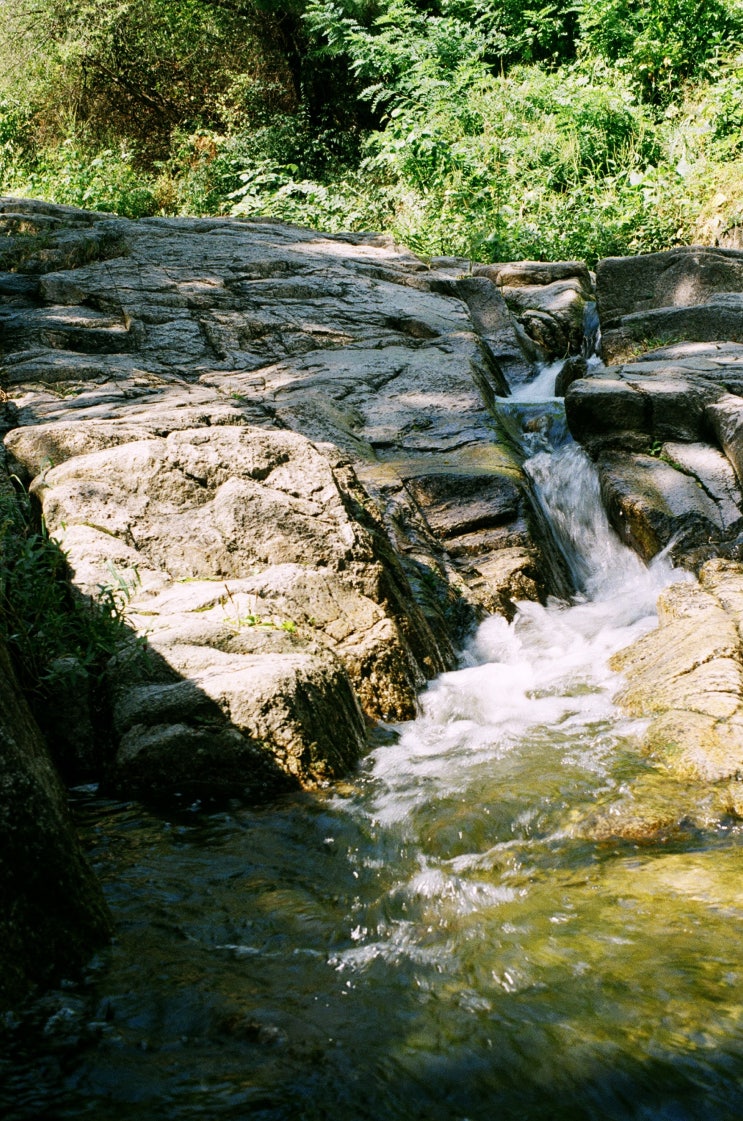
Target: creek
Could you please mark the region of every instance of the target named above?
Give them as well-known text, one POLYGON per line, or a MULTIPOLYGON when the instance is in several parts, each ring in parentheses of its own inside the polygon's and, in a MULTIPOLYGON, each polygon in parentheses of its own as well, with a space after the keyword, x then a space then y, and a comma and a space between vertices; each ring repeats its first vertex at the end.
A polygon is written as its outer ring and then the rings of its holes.
POLYGON ((594 1121, 732 1121, 743 1116, 743 967, 738 940, 743 910, 740 852, 743 831, 733 820, 644 843, 591 840, 590 823, 613 807, 637 777, 653 773, 638 747, 643 726, 622 714, 612 699, 621 681, 606 667, 609 655, 655 625, 655 600, 661 587, 680 576, 662 558, 647 569, 608 529, 592 464, 567 438, 548 377, 500 404, 512 416, 530 419, 527 470, 574 588, 571 598, 522 606, 512 624, 496 616, 481 624, 455 670, 433 682, 421 699, 421 716, 409 725, 384 729, 349 783, 320 794, 289 797, 263 808, 161 815, 79 791, 78 810, 92 861, 104 883, 117 926, 115 944, 95 962, 83 986, 60 993, 33 1042, 23 1040, 6 1060, 0 1103, 5 1120, 102 1118, 108 1121, 238 1121, 594 1121))

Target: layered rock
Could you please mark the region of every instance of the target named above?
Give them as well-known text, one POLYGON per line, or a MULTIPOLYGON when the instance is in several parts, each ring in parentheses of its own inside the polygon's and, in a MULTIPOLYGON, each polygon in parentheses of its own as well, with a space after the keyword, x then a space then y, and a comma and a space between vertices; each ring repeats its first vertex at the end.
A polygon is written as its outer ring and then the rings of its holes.
POLYGON ((0 218, 7 232, 1 281, 2 379, 16 411, 5 441, 12 471, 24 478, 41 504, 47 524, 68 554, 76 589, 89 597, 114 586, 129 599, 129 623, 140 641, 112 672, 114 748, 108 777, 120 790, 159 794, 225 790, 253 797, 334 778, 353 764, 365 739, 365 720, 399 720, 415 715, 417 692, 425 680, 454 663, 456 642, 483 611, 513 612, 515 601, 545 594, 543 564, 533 536, 527 489, 517 457, 499 438, 493 413, 494 398, 534 373, 535 348, 513 318, 494 280, 452 267, 430 267, 387 239, 370 235, 328 237, 272 222, 149 219, 137 222, 18 200, 2 200, 0 218))
POLYGON ((584 334, 584 317, 586 306, 594 297, 592 279, 584 262, 537 262, 525 261, 498 265, 479 265, 474 267, 474 274, 488 277, 500 289, 506 305, 548 361, 580 353, 584 334))
POLYGON ((612 364, 664 344, 688 340, 705 342, 723 340, 743 342, 743 254, 739 250, 703 247, 682 247, 670 251, 627 258, 609 258, 599 262, 596 272, 596 296, 602 327, 601 351, 605 361, 612 364))
POLYGON ((601 326, 601 352, 611 366, 588 366, 582 376, 565 379, 566 414, 571 431, 597 460, 605 502, 617 530, 646 560, 667 547, 678 562, 696 570, 707 560, 720 554, 737 560, 741 555, 743 456, 740 451, 743 410, 743 304, 743 254, 734 251, 691 248, 631 258, 608 259, 597 266, 597 297, 601 326))

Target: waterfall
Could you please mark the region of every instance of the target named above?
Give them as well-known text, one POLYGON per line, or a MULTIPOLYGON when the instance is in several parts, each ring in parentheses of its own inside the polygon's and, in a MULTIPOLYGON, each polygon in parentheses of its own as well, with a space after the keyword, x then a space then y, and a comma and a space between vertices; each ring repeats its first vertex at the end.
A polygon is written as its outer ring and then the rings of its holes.
POLYGON ((577 744, 589 767, 603 756, 603 729, 611 727, 610 741, 629 732, 633 724, 617 711, 612 700, 618 679, 606 666, 610 655, 656 625, 655 602, 662 587, 682 577, 663 556, 648 567, 615 535, 602 506, 596 469, 584 451, 565 434, 561 403, 552 396, 559 362, 541 372, 534 381, 500 403, 511 419, 521 417, 525 472, 531 483, 533 503, 561 560, 552 576, 559 593, 545 604, 522 603, 512 623, 496 616, 483 622, 462 656, 460 669, 439 677, 422 697, 420 718, 402 729, 399 744, 374 753, 375 815, 385 822, 414 821, 415 809, 459 790, 477 798, 476 788, 487 773, 496 774, 502 759, 540 742, 573 752, 577 744), (560 583, 559 567, 569 578, 560 583))

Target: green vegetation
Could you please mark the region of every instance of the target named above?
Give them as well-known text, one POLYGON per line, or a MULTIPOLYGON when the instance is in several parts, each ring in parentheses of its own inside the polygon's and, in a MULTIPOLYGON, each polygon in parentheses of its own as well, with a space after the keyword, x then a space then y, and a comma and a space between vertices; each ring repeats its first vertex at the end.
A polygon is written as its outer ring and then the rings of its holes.
POLYGON ((387 229, 419 252, 491 259, 596 257, 713 240, 743 219, 743 0, 550 0, 527 8, 515 0, 65 0, 1 0, 0 22, 0 189, 135 217, 155 213, 270 215, 327 230, 387 229))
MULTIPOLYGON (((112 569, 110 581, 99 587, 96 600, 87 600, 71 591, 66 555, 39 520, 26 493, 0 494, 0 634, 8 646, 23 690, 43 728, 59 714, 61 697, 83 693, 89 697, 93 716, 106 712, 105 690, 107 668, 113 655, 122 656, 123 642, 134 650, 139 649, 126 624, 125 614, 137 577, 131 580, 112 569)), ((54 742, 55 728, 47 728, 54 742)))

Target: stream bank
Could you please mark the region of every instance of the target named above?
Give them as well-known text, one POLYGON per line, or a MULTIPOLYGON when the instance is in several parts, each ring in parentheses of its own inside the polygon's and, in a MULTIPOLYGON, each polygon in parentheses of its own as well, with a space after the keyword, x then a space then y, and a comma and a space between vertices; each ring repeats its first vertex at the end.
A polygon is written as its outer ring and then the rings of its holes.
MULTIPOLYGON (((621 366, 599 367, 577 352, 592 280, 580 262, 483 266, 447 259, 425 263, 373 234, 329 238, 276 223, 214 220, 124 220, 20 200, 3 200, 3 412, 7 470, 28 486, 68 556, 75 595, 91 600, 118 588, 125 597, 129 638, 111 665, 102 758, 92 776, 81 756, 76 781, 93 779, 119 803, 84 799, 94 857, 124 935, 129 872, 155 906, 132 904, 132 940, 89 980, 100 1006, 62 999, 59 1010, 61 1069, 37 1092, 23 1060, 17 1064, 29 1108, 80 1109, 87 1095, 101 1106, 114 1052, 184 1051, 195 1070, 215 1039, 209 994, 196 985, 192 1020, 171 1004, 172 993, 204 972, 215 991, 242 985, 228 955, 266 965, 271 935, 244 942, 238 928, 261 912, 294 929, 305 921, 280 903, 297 874, 268 852, 286 831, 312 848, 313 820, 369 837, 358 923, 355 902, 326 900, 331 880, 362 877, 349 854, 329 865, 320 903, 310 877, 298 889, 320 941, 284 940, 266 1006, 248 1001, 237 1016, 224 1109, 317 1110, 322 1093, 283 1090, 266 1070, 240 1099, 235 1072, 270 1040, 284 1040, 279 991, 288 960, 318 957, 318 986, 301 991, 320 1006, 349 938, 385 976, 360 1020, 373 1034, 394 992, 395 946, 411 909, 425 926, 412 932, 410 960, 426 962, 426 942, 455 924, 493 964, 518 921, 511 871, 451 882, 449 860, 483 860, 492 847, 534 838, 546 876, 532 897, 545 924, 548 883, 579 854, 600 878, 581 881, 613 907, 626 887, 621 859, 649 849, 648 898, 692 908, 694 929, 720 911, 709 953, 725 963, 725 921, 738 905, 727 874, 738 839, 741 706, 739 418, 741 344, 694 338, 701 308, 734 304, 718 286, 738 283, 731 251, 710 295, 716 251, 660 255, 641 263, 645 321, 603 311, 604 331, 632 331, 621 366), (641 610, 632 604, 645 570, 631 553, 607 552, 605 577, 623 575, 615 602, 591 583, 606 523, 580 548, 547 541, 544 518, 586 509, 578 493, 590 477, 591 510, 606 508, 617 531, 646 559, 663 552, 702 581, 669 586, 662 599, 661 631, 641 635, 652 624, 655 570, 641 610), (253 860, 239 842, 247 831, 276 876, 240 890, 250 914, 241 919, 225 901, 225 942, 208 917, 220 857, 204 852, 203 886, 192 898, 194 922, 162 916, 189 893, 157 885, 199 875, 196 848, 218 823, 236 863, 253 860), (566 476, 555 470, 555 404, 526 400, 555 349, 572 351, 561 376, 569 426, 597 464, 569 448, 566 476), (173 937, 213 950, 225 973, 217 981, 200 950, 178 973, 145 971, 145 992, 127 970, 146 953, 136 933, 164 922, 166 956, 173 937), (374 796, 398 771, 413 834, 377 831, 374 796), (267 809, 190 817, 213 797, 257 801, 267 809), (614 706, 606 657, 627 672, 627 721, 614 706), (512 908, 495 943, 490 902, 512 908), (131 798, 170 803, 163 817, 147 815, 131 798), (465 657, 457 654, 478 622, 494 612, 465 657), (169 848, 172 833, 189 839, 183 865, 169 848), (462 787, 439 786, 438 755, 446 777, 462 771, 462 787), (361 778, 327 793, 363 757, 361 778), (575 649, 591 664, 563 678, 575 649), (113 998, 120 983, 135 995, 123 1011, 113 998), (387 745, 366 755, 370 728, 387 745), (522 738, 510 740, 503 712, 522 738), (671 299, 674 315, 655 315, 671 299)), ((416 1094, 390 1105, 396 1078, 425 1081, 465 1030, 447 1015, 441 1043, 377 1081, 390 1112, 403 1116, 416 1094)), ((174 1118, 199 1108, 195 1081, 174 1059, 174 1090, 157 1061, 139 1103, 154 1111, 172 1096, 174 1118)), ((459 992, 467 954, 455 939, 450 968, 399 974, 430 1004, 459 992)), ((445 1090, 465 1117, 492 1092, 509 1096, 507 1081, 496 1081, 477 1033, 473 1099, 445 1090)), ((44 715, 65 734, 64 759, 94 716, 77 693, 44 715)), ((467 995, 483 1032, 506 1011, 484 980, 467 995)), ((690 1006, 711 1007, 693 984, 669 1033, 692 1021, 682 1054, 699 1028, 690 1006)), ((420 1009, 403 1001, 393 1034, 407 1046, 420 1009)), ((611 262, 598 270, 599 312, 620 280, 611 262)), ((543 1015, 560 1020, 567 975, 559 972, 543 1015)), ((571 1066, 566 1103, 594 1083, 571 1066)), ((313 1059, 302 1047, 292 1078, 304 1086, 313 1059)), ((636 927, 637 950, 660 935, 654 920, 636 927)), ((590 1045, 584 1063, 608 1072, 608 1055, 590 1045)), ((729 1019, 692 1077, 735 1030, 729 1019)), ((580 1006, 566 1033, 587 1032, 587 1008, 580 1006)), ((565 1062, 562 1044, 551 1053, 547 1085, 565 1062)), ((355 1043, 338 1060, 348 1074, 361 1054, 355 1043)), ((514 954, 542 956, 515 932, 514 954)), ((140 1106, 113 1090, 121 1116, 140 1106)), ((676 1063, 670 1034, 661 1047, 665 1063, 676 1063)), ((594 945, 595 995, 605 982, 594 945)), ((514 1040, 499 1034, 499 1054, 513 1054, 514 1040)), ((297 1022, 315 1022, 303 996, 297 1022)), ((580 890, 572 905, 594 914, 580 890)), ((681 938, 675 969, 692 947, 681 938)), ((655 989, 645 1015, 660 1015, 655 989)), ((732 1093, 722 1074, 713 1094, 732 1093)), ((529 867, 529 843, 515 863, 529 867)))

